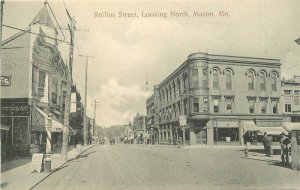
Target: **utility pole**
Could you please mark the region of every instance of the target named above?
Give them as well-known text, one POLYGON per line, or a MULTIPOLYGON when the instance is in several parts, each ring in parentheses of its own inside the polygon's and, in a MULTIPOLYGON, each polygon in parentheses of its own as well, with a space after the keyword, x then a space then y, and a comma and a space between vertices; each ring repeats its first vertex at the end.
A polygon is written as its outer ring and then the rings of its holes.
POLYGON ((69 66, 67 74, 67 92, 65 102, 64 124, 63 137, 62 149, 61 152, 62 160, 65 161, 67 160, 68 143, 69 129, 69 120, 70 112, 71 96, 72 76, 73 55, 74 43, 74 33, 76 28, 75 27, 75 23, 76 23, 74 19, 70 18, 70 22, 68 25, 70 33, 70 38, 69 57, 69 66))
POLYGON ((96 108, 99 107, 100 102, 97 102, 95 98, 94 102, 92 102, 92 106, 94 106, 94 113, 93 128, 93 135, 95 135, 95 131, 96 119, 96 108))
MULTIPOLYGON (((2 29, 3 15, 3 11, 4 7, 3 9, 4 0, 0 0, 0 55, 1 55, 2 49, 2 29)), ((1 58, 2 56, 0 56, 0 60, 1 58)))
POLYGON ((88 145, 87 144, 87 122, 86 124, 87 118, 86 119, 87 115, 87 79, 88 63, 88 59, 89 57, 94 58, 93 56, 85 55, 80 55, 78 56, 85 57, 86 59, 86 63, 85 78, 85 97, 84 112, 83 125, 84 141, 84 146, 88 145))

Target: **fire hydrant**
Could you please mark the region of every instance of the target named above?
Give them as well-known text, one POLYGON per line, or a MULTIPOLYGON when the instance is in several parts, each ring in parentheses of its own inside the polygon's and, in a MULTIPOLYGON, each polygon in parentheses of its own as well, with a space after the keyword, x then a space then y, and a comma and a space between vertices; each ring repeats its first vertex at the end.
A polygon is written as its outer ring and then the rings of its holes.
POLYGON ((248 157, 248 151, 247 146, 244 151, 245 157, 248 157))

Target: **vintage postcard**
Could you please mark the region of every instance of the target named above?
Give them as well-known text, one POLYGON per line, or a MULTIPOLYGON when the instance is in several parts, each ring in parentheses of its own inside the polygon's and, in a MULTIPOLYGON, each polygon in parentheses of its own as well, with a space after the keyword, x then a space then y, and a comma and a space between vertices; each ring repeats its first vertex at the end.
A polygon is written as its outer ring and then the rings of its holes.
POLYGON ((24 190, 72 189, 85 190, 151 189, 155 190, 204 189, 300 189, 299 171, 300 163, 300 2, 296 0, 238 0, 199 0, 189 1, 117 0, 113 1, 93 0, 0 0, 1 123, 1 189, 24 190))

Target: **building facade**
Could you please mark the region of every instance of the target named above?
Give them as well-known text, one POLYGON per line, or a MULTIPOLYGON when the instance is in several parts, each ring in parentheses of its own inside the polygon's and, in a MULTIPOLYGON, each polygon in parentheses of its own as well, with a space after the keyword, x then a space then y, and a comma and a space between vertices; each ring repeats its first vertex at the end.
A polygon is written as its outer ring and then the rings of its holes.
MULTIPOLYGON (((180 139, 185 139, 187 144, 205 144, 209 145, 229 143, 236 144, 243 144, 243 135, 250 127, 259 127, 271 130, 277 127, 281 128, 283 119, 280 77, 281 69, 280 61, 276 59, 271 59, 220 55, 216 55, 205 53, 195 53, 188 56, 188 59, 158 85, 154 88, 154 97, 157 97, 157 104, 155 109, 157 112, 158 128, 160 143, 171 141, 175 143, 180 139), (180 125, 179 121, 180 116, 186 117, 186 125, 180 125)), ((151 102, 152 96, 147 101, 151 102)), ((147 107, 151 106, 147 102, 147 107)), ((148 117, 152 117, 149 112, 148 117)))
POLYGON ((283 108, 284 120, 286 122, 300 122, 300 76, 298 75, 297 75, 290 79, 283 79, 282 82, 282 87, 284 110, 283 108))
POLYGON ((58 32, 55 27, 45 4, 45 5, 25 30, 14 35, 2 42, 1 81, 1 126, 8 126, 4 135, 6 150, 9 155, 13 155, 17 152, 19 154, 24 154, 43 151, 46 149, 46 140, 48 135, 51 140, 50 149, 61 145, 62 139, 62 132, 64 113, 64 103, 67 90, 66 81, 68 69, 58 49, 58 45, 57 38, 58 32))

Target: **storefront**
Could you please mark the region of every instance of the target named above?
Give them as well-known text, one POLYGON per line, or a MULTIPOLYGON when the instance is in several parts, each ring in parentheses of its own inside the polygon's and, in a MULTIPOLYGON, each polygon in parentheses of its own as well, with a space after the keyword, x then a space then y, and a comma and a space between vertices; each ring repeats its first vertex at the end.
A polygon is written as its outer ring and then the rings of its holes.
POLYGON ((220 121, 216 120, 215 122, 214 120, 214 129, 213 134, 214 144, 229 144, 227 143, 234 144, 239 144, 240 142, 240 131, 239 122, 237 121, 220 121))
POLYGON ((30 111, 30 107, 28 104, 28 99, 1 99, 1 126, 6 126, 6 130, 0 130, 5 132, 2 140, 2 133, 1 136, 1 146, 3 146, 5 153, 8 157, 28 155, 29 151, 30 139, 30 111))

